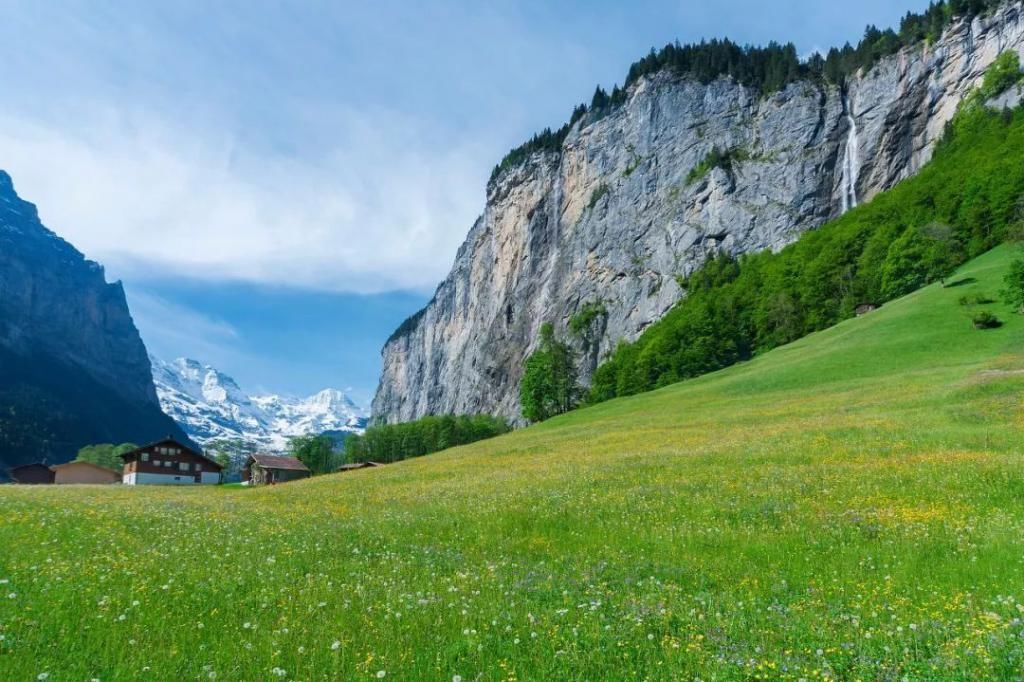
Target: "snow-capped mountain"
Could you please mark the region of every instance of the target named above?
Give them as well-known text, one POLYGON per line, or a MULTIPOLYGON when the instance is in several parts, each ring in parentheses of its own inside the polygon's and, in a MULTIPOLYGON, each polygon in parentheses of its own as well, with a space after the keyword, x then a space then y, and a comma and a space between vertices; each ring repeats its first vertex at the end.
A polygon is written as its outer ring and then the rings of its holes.
POLYGON ((362 433, 369 415, 341 391, 329 388, 307 398, 295 398, 276 395, 251 395, 241 389, 234 379, 213 367, 191 359, 181 358, 169 363, 150 356, 154 380, 161 407, 198 443, 204 445, 213 441, 242 441, 264 451, 279 452, 285 450, 290 437, 328 432, 335 433, 362 433))

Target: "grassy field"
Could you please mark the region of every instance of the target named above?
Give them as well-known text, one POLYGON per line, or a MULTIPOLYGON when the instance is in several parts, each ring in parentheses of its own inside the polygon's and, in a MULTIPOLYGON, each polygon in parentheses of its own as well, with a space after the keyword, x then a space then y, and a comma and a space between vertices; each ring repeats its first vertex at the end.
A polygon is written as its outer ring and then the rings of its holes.
POLYGON ((770 353, 750 363, 649 394, 602 404, 508 436, 391 466, 264 489, 223 489, 3 487, 0 498, 0 680, 103 680, 288 679, 515 680, 564 679, 1018 679, 1024 676, 1024 319, 997 303, 989 307, 1007 323, 999 330, 975 331, 959 297, 982 292, 996 297, 1012 251, 1004 247, 969 264, 958 275, 960 287, 932 286, 869 314, 770 353))

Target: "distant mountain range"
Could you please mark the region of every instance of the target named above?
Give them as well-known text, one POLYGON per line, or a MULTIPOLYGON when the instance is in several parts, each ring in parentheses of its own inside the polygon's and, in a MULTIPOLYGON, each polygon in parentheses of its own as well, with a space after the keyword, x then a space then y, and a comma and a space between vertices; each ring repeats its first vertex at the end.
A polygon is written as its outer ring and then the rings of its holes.
POLYGON ((242 390, 233 378, 211 366, 192 359, 182 358, 168 363, 150 355, 156 390, 161 406, 197 443, 206 446, 220 442, 245 444, 267 452, 282 452, 287 449, 289 439, 296 436, 325 433, 334 436, 363 432, 368 420, 368 413, 340 390, 326 389, 306 398, 296 398, 277 395, 254 395, 242 390))

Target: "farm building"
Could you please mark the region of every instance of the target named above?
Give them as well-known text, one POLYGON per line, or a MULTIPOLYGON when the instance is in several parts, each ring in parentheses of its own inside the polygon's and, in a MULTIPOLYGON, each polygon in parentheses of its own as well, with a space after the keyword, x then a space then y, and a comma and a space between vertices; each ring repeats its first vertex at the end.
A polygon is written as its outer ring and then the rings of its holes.
POLYGON ((31 463, 11 468, 8 471, 8 475, 13 482, 23 484, 52 484, 54 481, 54 472, 48 465, 41 463, 31 463))
POLYGON ((121 455, 124 464, 122 481, 127 485, 173 485, 218 484, 221 480, 222 465, 193 449, 169 437, 163 440, 137 448, 121 455))
POLYGON ((369 462, 357 462, 342 464, 336 470, 336 472, 341 473, 360 469, 378 467, 383 465, 377 462, 367 461, 369 462))
POLYGON ((243 481, 247 481, 251 485, 276 484, 311 477, 311 472, 300 460, 290 457, 261 454, 249 455, 242 473, 243 481))
POLYGON ((58 484, 113 484, 121 482, 121 473, 89 462, 79 461, 73 461, 63 464, 55 465, 51 467, 54 476, 53 483, 58 484))

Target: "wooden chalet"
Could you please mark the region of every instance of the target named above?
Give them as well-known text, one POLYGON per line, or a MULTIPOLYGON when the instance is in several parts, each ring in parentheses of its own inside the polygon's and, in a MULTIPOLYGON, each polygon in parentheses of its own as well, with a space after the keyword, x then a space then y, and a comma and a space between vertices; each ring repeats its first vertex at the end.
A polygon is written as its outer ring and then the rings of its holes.
POLYGON ((122 481, 126 485, 193 485, 198 484, 215 485, 221 482, 222 465, 190 447, 169 437, 120 455, 124 461, 122 481))
POLYGON ((10 478, 14 483, 25 484, 50 484, 54 483, 55 473, 48 465, 41 463, 31 463, 11 468, 7 471, 10 478))
POLYGON ((90 484, 94 485, 115 484, 121 482, 121 473, 93 463, 82 461, 73 461, 50 467, 54 475, 53 484, 90 484))
POLYGON ((242 479, 252 485, 271 485, 311 477, 311 471, 298 459, 291 457, 262 454, 253 454, 248 457, 242 472, 242 479))

